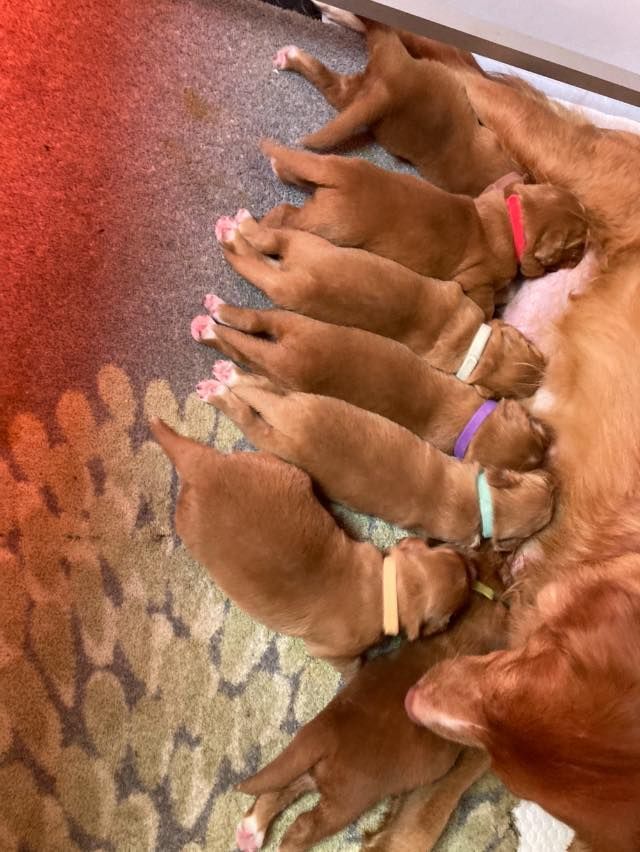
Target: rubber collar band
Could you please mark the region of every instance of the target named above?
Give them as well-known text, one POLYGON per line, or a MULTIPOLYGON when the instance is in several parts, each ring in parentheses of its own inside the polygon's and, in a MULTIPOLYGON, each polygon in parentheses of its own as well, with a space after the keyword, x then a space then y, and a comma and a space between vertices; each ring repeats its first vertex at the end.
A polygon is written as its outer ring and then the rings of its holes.
POLYGON ((483 323, 479 328, 474 337, 464 358, 460 367, 456 373, 456 377, 465 382, 471 375, 477 366, 490 338, 492 332, 492 328, 489 324, 483 323))
POLYGON ((481 595, 489 600, 497 600, 499 596, 491 587, 477 580, 472 583, 472 590, 481 595))
POLYGON ((485 471, 480 471, 477 476, 476 485, 481 521, 481 533, 483 538, 489 539, 493 538, 494 515, 493 508, 493 504, 490 487, 487 481, 485 471))
POLYGON ((470 444, 477 431, 487 418, 496 408, 498 404, 495 400, 487 400, 478 408, 468 421, 460 433, 454 445, 454 456, 462 461, 470 444))
POLYGON ((385 635, 390 636, 396 636, 399 632, 399 621, 397 587, 397 574, 395 557, 391 555, 384 557, 383 564, 383 630, 385 635))
POLYGON ((506 198, 506 204, 512 232, 515 250, 518 261, 521 261, 526 245, 521 199, 518 195, 512 194, 506 198))

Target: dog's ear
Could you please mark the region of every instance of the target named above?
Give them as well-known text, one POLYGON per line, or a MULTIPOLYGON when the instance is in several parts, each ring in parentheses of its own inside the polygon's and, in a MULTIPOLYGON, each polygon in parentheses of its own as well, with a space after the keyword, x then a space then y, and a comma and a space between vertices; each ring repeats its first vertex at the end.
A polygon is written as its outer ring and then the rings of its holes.
POLYGON ((556 268, 578 251, 578 247, 585 244, 577 239, 572 239, 563 228, 551 228, 541 232, 537 237, 531 251, 536 262, 544 270, 556 268))
POLYGON ((511 489, 516 487, 521 484, 523 475, 519 472, 503 468, 492 468, 487 467, 486 471, 488 484, 493 488, 502 489, 511 489))
POLYGON ((483 678, 489 661, 502 651, 482 656, 460 657, 454 660, 448 660, 434 666, 408 693, 406 701, 407 710, 413 719, 443 737, 474 747, 485 747, 487 738, 487 724, 484 711, 483 678))

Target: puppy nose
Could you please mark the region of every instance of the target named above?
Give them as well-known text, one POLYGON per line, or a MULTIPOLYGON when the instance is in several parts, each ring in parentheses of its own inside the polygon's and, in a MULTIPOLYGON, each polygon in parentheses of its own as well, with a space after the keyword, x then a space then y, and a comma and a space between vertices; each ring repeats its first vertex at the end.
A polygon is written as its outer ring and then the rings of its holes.
POLYGON ((419 725, 423 725, 420 719, 416 714, 414 710, 417 696, 417 691, 415 687, 411 687, 405 696, 404 705, 406 713, 413 723, 419 725))

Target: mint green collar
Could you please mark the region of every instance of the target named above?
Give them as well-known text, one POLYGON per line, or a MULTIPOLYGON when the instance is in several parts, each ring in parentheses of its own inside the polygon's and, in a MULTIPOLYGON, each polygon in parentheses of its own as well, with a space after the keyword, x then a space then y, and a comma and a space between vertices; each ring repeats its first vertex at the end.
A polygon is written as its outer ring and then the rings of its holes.
POLYGON ((491 539, 493 535, 494 518, 493 503, 489 484, 488 484, 485 471, 481 470, 477 475, 476 484, 479 507, 481 519, 481 529, 482 537, 486 539, 491 539))

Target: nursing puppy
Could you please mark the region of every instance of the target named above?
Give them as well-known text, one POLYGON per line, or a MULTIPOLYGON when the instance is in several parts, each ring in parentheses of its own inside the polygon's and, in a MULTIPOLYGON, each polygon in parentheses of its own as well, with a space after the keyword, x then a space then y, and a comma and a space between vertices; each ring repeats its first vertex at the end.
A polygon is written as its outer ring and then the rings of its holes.
MULTIPOLYGON (((373 545, 352 540, 315 498, 308 475, 267 453, 237 453, 226 455, 177 434, 159 419, 151 421, 152 432, 177 469, 182 483, 176 510, 176 530, 193 557, 206 567, 218 586, 247 613, 271 629, 304 639, 310 654, 323 657, 345 672, 351 669, 354 659, 383 636, 383 554, 373 545)), ((429 549, 422 540, 404 539, 390 551, 396 582, 398 626, 410 638, 445 628, 450 616, 465 603, 468 592, 468 574, 464 556, 449 548, 429 549)))
MULTIPOLYGON (((464 653, 486 653, 504 646, 506 609, 502 603, 473 593, 468 607, 444 634, 405 645, 398 650, 368 662, 320 714, 298 731, 291 743, 276 759, 236 789, 258 797, 238 827, 237 840, 240 850, 259 850, 265 841, 271 821, 293 801, 308 792, 319 792, 320 800, 314 808, 300 815, 285 833, 279 848, 285 852, 301 852, 345 827, 382 799, 415 790, 412 796, 399 803, 381 832, 368 840, 362 848, 390 852, 409 849, 430 852, 464 791, 486 770, 489 761, 481 751, 464 749, 413 724, 404 710, 404 697, 417 674, 443 660, 464 653)), ((479 564, 479 578, 499 594, 501 587, 497 572, 479 564)))
POLYGON ((495 135, 479 123, 471 107, 463 85, 445 65, 431 60, 412 57, 396 32, 374 22, 366 20, 366 33, 369 56, 365 73, 344 75, 333 72, 312 56, 295 46, 288 46, 278 51, 273 64, 278 69, 298 72, 316 87, 340 113, 320 130, 305 137, 301 142, 310 148, 327 149, 341 144, 368 128, 378 143, 395 155, 412 163, 426 179, 445 190, 476 196, 487 187, 510 173, 510 180, 522 180, 522 176, 514 172, 514 163, 498 143, 495 135))
MULTIPOLYGON (((400 343, 362 330, 320 322, 288 311, 244 309, 225 304, 215 296, 204 298, 213 317, 197 316, 190 325, 195 339, 220 351, 288 389, 335 397, 393 420, 431 443, 440 450, 479 464, 525 470, 541 467, 548 441, 548 433, 515 400, 487 401, 471 386, 433 368, 400 343)), ((222 379, 231 366, 228 361, 218 361, 214 367, 214 377, 222 379)))
MULTIPOLYGON (((293 229, 271 229, 256 221, 243 209, 234 217, 222 217, 216 224, 216 234, 228 261, 238 273, 263 290, 276 304, 328 323, 357 327, 401 342, 438 369, 451 373, 459 371, 483 321, 483 313, 477 304, 465 296, 458 283, 427 278, 393 261, 360 249, 338 247, 312 233, 293 229)), ((500 320, 489 322, 491 333, 481 356, 464 379, 487 397, 529 397, 541 382, 545 363, 541 352, 516 329, 500 320)))
POLYGON ((448 193, 415 176, 387 171, 361 159, 318 154, 285 148, 265 140, 261 148, 270 159, 274 171, 281 180, 313 189, 313 196, 300 208, 284 204, 273 209, 262 221, 269 226, 285 226, 310 231, 338 245, 362 248, 396 261, 421 274, 459 283, 466 294, 481 306, 487 318, 491 318, 496 300, 519 271, 528 278, 562 266, 575 266, 584 253, 588 229, 582 207, 570 192, 547 184, 531 186, 516 183, 506 201, 502 190, 489 191, 476 199, 448 193))
POLYGON ((366 513, 376 515, 408 529, 420 528, 429 538, 475 547, 482 537, 491 539, 496 549, 510 549, 546 525, 552 515, 553 487, 549 476, 541 471, 522 473, 492 468, 482 473, 478 464, 454 460, 407 430, 389 420, 336 399, 280 389, 261 376, 247 374, 230 366, 219 379, 201 382, 197 389, 201 399, 221 410, 237 424, 252 443, 304 468, 330 498, 366 513))

